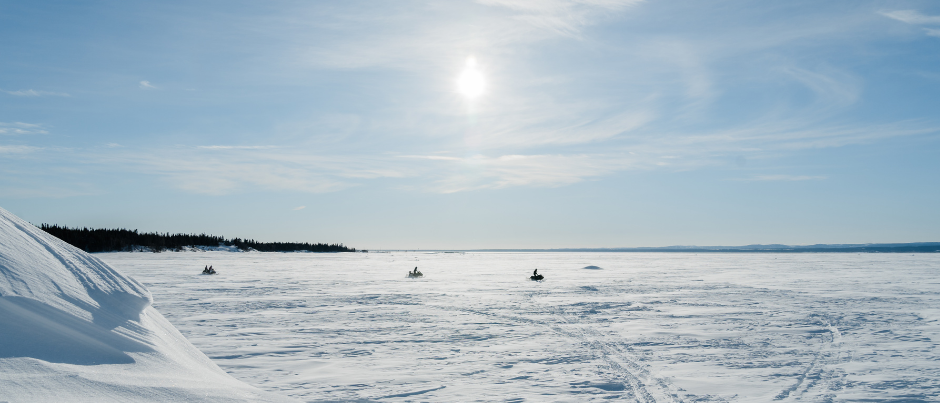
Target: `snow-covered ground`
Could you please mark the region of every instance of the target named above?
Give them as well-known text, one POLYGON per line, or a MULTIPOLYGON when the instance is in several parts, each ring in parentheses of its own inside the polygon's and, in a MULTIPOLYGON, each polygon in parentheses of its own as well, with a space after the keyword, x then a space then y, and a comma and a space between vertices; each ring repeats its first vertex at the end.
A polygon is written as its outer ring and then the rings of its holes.
POLYGON ((0 402, 234 402, 287 401, 284 397, 257 389, 229 376, 192 345, 152 306, 151 294, 143 285, 94 257, 51 236, 0 208, 0 402))
POLYGON ((940 254, 759 254, 607 253, 384 253, 304 254, 207 252, 203 253, 116 253, 95 255, 148 286, 155 305, 190 341, 234 377, 264 389, 310 401, 595 401, 621 399, 648 402, 888 401, 905 402, 940 401, 940 254), (406 271, 418 266, 425 275, 422 279, 406 279, 406 271), (547 278, 541 283, 526 280, 535 267, 547 278), (212 264, 220 275, 199 275, 206 264, 212 264))

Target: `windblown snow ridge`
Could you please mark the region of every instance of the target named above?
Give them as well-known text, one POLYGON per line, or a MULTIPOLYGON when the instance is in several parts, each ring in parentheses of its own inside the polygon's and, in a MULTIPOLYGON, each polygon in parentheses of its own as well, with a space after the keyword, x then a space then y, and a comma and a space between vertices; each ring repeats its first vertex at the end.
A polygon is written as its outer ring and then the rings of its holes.
POLYGON ((229 376, 193 346, 151 306, 152 298, 149 291, 139 282, 122 274, 96 258, 63 242, 0 208, 0 357, 0 401, 277 401, 286 399, 256 389, 229 376))

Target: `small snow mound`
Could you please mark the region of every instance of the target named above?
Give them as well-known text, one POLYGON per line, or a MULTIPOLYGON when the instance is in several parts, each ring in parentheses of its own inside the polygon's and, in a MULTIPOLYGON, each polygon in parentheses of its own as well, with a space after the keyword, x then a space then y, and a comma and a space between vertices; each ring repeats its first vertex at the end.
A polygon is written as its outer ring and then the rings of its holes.
POLYGON ((582 269, 593 270, 602 270, 602 268, 597 266, 591 265, 590 265, 582 268, 582 269))
POLYGON ((152 296, 142 284, 122 274, 98 259, 48 234, 0 207, 0 386, 0 401, 276 401, 285 399, 259 390, 236 380, 224 372, 191 344, 151 306, 152 296))

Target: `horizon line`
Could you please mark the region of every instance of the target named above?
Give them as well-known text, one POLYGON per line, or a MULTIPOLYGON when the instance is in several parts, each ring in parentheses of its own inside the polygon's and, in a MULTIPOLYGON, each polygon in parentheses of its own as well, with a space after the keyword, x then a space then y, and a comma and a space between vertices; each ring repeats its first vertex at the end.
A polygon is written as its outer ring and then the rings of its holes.
POLYGON ((839 252, 843 251, 866 252, 890 251, 897 252, 922 252, 933 253, 940 252, 940 242, 909 242, 905 243, 875 243, 853 244, 818 244, 796 245, 774 244, 755 244, 735 246, 713 246, 679 245, 656 247, 584 247, 546 248, 476 248, 472 249, 444 248, 427 249, 417 248, 362 248, 357 250, 365 252, 498 252, 814 252, 839 252))

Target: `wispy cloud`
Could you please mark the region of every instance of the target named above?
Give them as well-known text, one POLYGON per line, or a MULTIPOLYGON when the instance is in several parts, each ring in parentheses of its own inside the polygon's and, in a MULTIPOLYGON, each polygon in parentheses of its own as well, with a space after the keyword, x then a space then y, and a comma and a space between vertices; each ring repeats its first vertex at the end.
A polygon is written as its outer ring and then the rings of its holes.
POLYGON ((198 146, 197 148, 203 149, 226 150, 258 150, 278 148, 275 146, 246 146, 224 145, 212 145, 210 146, 198 146))
POLYGON ((70 187, 66 186, 60 187, 41 184, 32 184, 28 185, 12 186, 0 184, 0 192, 4 197, 15 198, 50 198, 57 199, 70 197, 94 195, 101 192, 90 185, 84 184, 72 184, 70 187))
POLYGON ((482 4, 507 8, 516 12, 514 18, 532 25, 532 26, 565 36, 579 37, 581 28, 592 23, 600 16, 606 13, 617 12, 643 2, 643 0, 600 0, 596 1, 566 0, 477 0, 482 4))
POLYGON ((527 148, 543 146, 563 146, 599 142, 634 131, 657 119, 655 112, 642 108, 636 110, 614 111, 588 103, 579 104, 571 103, 566 107, 556 106, 538 110, 538 106, 546 106, 544 102, 534 102, 512 105, 508 102, 501 102, 499 106, 492 107, 496 112, 489 116, 479 118, 480 122, 464 131, 464 142, 471 147, 480 149, 527 148))
POLYGON ((0 145, 0 154, 22 154, 31 153, 40 150, 40 148, 36 147, 20 145, 0 145))
POLYGON ((139 88, 144 89, 156 89, 159 87, 157 87, 146 80, 144 80, 139 82, 139 88))
POLYGON ((149 173, 161 175, 165 181, 175 187, 194 193, 218 195, 263 190, 283 190, 313 193, 333 192, 347 188, 354 184, 337 180, 314 170, 288 166, 266 162, 235 163, 217 160, 203 160, 197 163, 180 160, 154 160, 148 161, 145 165, 153 170, 149 173))
POLYGON ((778 175, 759 175, 748 178, 738 179, 744 181, 800 181, 823 180, 828 178, 825 176, 818 176, 796 175, 776 174, 778 175))
MULTIPOLYGON (((924 25, 940 25, 940 16, 925 15, 915 10, 895 10, 897 11, 881 12, 882 15, 908 24, 921 26, 924 25)), ((940 29, 922 27, 924 33, 929 36, 940 37, 940 29)))
POLYGON ((4 134, 7 135, 17 135, 40 134, 46 134, 49 132, 40 124, 33 124, 21 122, 16 122, 8 123, 0 122, 0 135, 4 134))
POLYGON ((32 97, 51 96, 66 97, 70 97, 70 94, 62 92, 58 92, 35 90, 31 89, 23 90, 6 90, 0 89, 0 93, 1 92, 11 95, 17 96, 32 97))
POLYGON ((568 185, 583 181, 587 179, 638 166, 636 159, 623 155, 504 155, 496 157, 490 157, 479 155, 462 158, 445 158, 433 156, 403 156, 403 158, 430 160, 445 164, 426 167, 428 174, 433 179, 432 186, 423 190, 446 193, 485 189, 497 189, 522 186, 553 187, 568 185))
POLYGON ((885 11, 880 13, 887 17, 910 24, 919 25, 927 25, 940 24, 940 16, 933 16, 925 15, 915 10, 897 10, 893 11, 885 11))
POLYGON ((781 68, 781 71, 813 92, 815 96, 814 101, 805 105, 802 116, 813 115, 820 117, 825 117, 834 111, 851 106, 859 100, 862 86, 858 78, 844 71, 837 70, 833 68, 825 68, 814 71, 790 66, 781 68))
POLYGON ((306 206, 299 206, 294 208, 291 210, 298 211, 306 208, 306 206))
POLYGON ((401 173, 388 168, 368 157, 337 156, 319 156, 304 152, 267 152, 263 149, 225 148, 208 149, 196 148, 177 148, 145 151, 125 148, 114 152, 89 154, 84 157, 99 164, 118 165, 128 170, 148 175, 155 175, 172 186, 189 192, 216 195, 265 190, 273 190, 315 193, 333 192, 358 185, 355 179, 365 179, 385 177, 401 177, 401 173))

